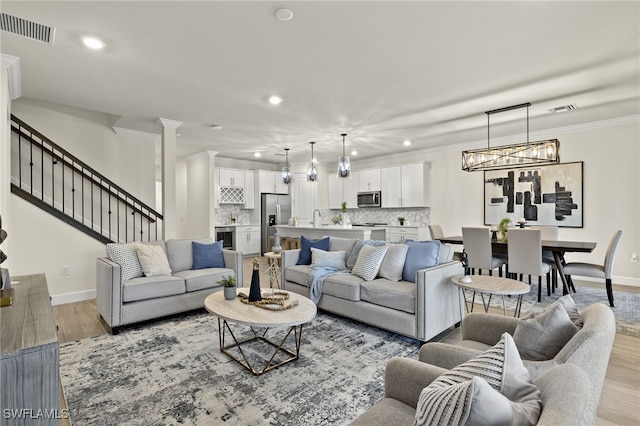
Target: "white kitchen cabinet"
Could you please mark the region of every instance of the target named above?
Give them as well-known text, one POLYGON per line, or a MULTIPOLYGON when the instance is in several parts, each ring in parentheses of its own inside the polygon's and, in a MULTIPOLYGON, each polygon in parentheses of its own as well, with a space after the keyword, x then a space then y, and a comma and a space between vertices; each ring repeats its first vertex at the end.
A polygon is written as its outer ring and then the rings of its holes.
POLYGON ((262 170, 258 170, 257 174, 258 178, 258 187, 260 193, 287 194, 289 193, 289 185, 285 184, 282 180, 282 176, 281 172, 275 171, 262 170))
POLYGON ((231 169, 219 168, 219 186, 228 187, 244 187, 245 183, 245 177, 244 170, 231 169))
POLYGON ((377 169, 366 169, 358 171, 358 192, 375 191, 381 191, 381 169, 377 169))
POLYGON ((236 251, 242 252, 245 255, 250 255, 259 254, 261 249, 260 232, 260 226, 254 225, 248 226, 236 226, 236 251))
POLYGON ((429 207, 429 164, 422 162, 400 166, 381 168, 382 192, 382 199, 381 204, 383 208, 418 207, 429 207))
POLYGON ((292 192, 291 196, 292 206, 292 217, 297 217, 300 223, 309 223, 312 219, 312 215, 317 203, 317 182, 310 182, 306 180, 306 173, 295 173, 292 185, 292 192))
POLYGON ((337 177, 337 174, 331 174, 328 178, 328 196, 329 202, 328 209, 341 209, 342 203, 346 200, 348 209, 353 209, 357 208, 357 204, 358 180, 357 176, 353 176, 345 178, 341 178, 337 177))
POLYGON ((406 240, 423 241, 431 239, 428 227, 424 226, 391 226, 386 228, 386 238, 387 242, 403 242, 406 240))
POLYGON ((255 209, 255 190, 254 171, 244 171, 244 209, 255 209))

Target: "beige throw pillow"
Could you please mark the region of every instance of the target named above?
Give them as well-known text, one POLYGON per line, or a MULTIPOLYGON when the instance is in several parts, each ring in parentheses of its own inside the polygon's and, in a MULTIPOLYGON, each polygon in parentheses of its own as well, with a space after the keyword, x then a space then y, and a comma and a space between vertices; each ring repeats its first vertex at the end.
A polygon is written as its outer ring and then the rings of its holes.
POLYGON ((393 281, 401 281, 407 252, 409 247, 405 244, 390 244, 382 262, 378 275, 383 278, 393 281))
POLYGON ((162 247, 142 244, 135 244, 134 246, 141 266, 144 272, 145 276, 149 277, 152 276, 171 275, 171 271, 167 257, 162 247))

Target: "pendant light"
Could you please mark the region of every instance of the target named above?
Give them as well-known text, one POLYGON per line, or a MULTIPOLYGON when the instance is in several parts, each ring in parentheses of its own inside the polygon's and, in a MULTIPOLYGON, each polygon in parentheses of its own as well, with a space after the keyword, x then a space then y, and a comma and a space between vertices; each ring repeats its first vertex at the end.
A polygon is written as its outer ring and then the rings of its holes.
POLYGON ((285 164, 282 168, 282 180, 284 184, 290 184, 292 180, 292 175, 291 168, 289 162, 288 156, 289 148, 285 148, 285 153, 286 157, 285 164))
POLYGON ((343 178, 349 177, 351 174, 351 168, 350 161, 349 157, 345 155, 345 138, 347 134, 340 134, 343 138, 342 145, 343 143, 343 151, 342 156, 339 157, 337 169, 337 176, 343 178))
POLYGON ((315 142, 310 142, 311 146, 311 160, 308 166, 307 171, 307 180, 312 182, 316 182, 318 173, 317 169, 316 162, 314 159, 314 150, 313 152, 315 142))

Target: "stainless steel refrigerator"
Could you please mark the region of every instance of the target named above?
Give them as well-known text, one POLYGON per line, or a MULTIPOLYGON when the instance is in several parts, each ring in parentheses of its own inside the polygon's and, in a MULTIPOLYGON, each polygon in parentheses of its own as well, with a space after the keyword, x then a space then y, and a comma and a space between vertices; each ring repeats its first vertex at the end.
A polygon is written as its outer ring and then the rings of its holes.
POLYGON ((270 252, 272 247, 268 243, 270 237, 274 236, 276 230, 274 225, 287 225, 292 213, 291 206, 291 199, 290 195, 267 194, 261 194, 261 231, 262 235, 261 242, 261 253, 270 252))

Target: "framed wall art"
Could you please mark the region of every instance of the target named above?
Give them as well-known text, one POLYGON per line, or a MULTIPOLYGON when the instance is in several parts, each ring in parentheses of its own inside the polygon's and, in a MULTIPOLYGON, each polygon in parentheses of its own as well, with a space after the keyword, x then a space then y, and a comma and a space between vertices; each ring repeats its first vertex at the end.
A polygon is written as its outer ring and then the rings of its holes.
POLYGON ((523 217, 528 225, 542 225, 583 228, 583 162, 575 162, 562 164, 501 170, 484 171, 484 198, 485 202, 484 217, 486 226, 496 225, 504 218, 510 218, 514 224, 523 217))

